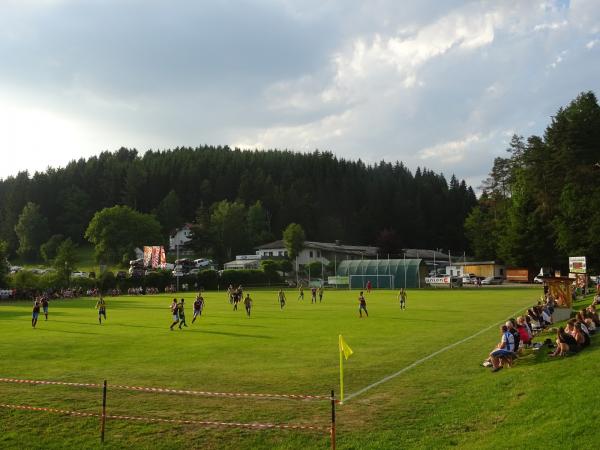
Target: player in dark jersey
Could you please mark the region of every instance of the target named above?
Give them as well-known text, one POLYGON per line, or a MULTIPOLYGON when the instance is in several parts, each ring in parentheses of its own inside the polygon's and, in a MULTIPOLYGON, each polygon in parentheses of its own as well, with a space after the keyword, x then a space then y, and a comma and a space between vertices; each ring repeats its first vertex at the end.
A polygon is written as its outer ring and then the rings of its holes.
POLYGON ((96 309, 98 309, 98 316, 99 324, 103 323, 102 322, 102 317, 103 315, 105 321, 106 319, 106 304, 105 300, 101 297, 100 297, 96 304, 96 309))
POLYGON ((368 313, 366 305, 366 300, 364 296, 362 291, 361 291, 358 299, 359 303, 359 315, 361 319, 362 317, 362 311, 364 310, 365 313, 368 318, 368 313))
POLYGON ((193 318, 192 320, 192 324, 193 324, 197 317, 201 316, 204 305, 204 299, 201 294, 198 294, 193 306, 194 310, 193 318))
POLYGON ((248 293, 245 298, 244 301, 245 308, 247 316, 250 317, 251 313, 252 303, 253 303, 249 293, 248 293))
POLYGON ((238 291, 234 291, 233 298, 233 310, 236 311, 237 311, 238 307, 238 304, 240 301, 241 300, 240 295, 238 291))
POLYGON ((170 309, 172 314, 173 322, 170 327, 171 332, 172 331, 174 326, 178 324, 179 322, 178 304, 176 298, 174 298, 171 304, 170 309))
POLYGON ((317 302, 317 291, 316 287, 312 287, 311 290, 311 304, 314 303, 316 304, 317 302))
POLYGON ((299 294, 298 299, 299 301, 304 299, 304 289, 301 283, 299 289, 299 294))
POLYGON ((185 319, 184 302, 184 301, 183 297, 178 305, 177 304, 179 318, 180 322, 179 323, 179 329, 182 329, 182 326, 188 327, 188 326, 185 319))
POLYGON ((32 317, 32 327, 35 328, 37 324, 38 319, 40 310, 41 302, 39 299, 35 299, 33 304, 32 317))
POLYGON ((323 286, 320 286, 318 290, 319 300, 320 304, 322 301, 324 291, 323 286))
POLYGON ((48 311, 49 301, 47 296, 45 294, 41 299, 41 304, 43 312, 45 316, 45 319, 47 322, 48 318, 48 311))

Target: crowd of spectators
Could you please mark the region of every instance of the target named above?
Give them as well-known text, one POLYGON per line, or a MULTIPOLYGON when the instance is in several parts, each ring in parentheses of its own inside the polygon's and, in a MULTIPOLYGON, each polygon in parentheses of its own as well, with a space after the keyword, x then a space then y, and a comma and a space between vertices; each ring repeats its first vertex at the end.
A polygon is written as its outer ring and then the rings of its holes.
MULTIPOLYGON (((500 341, 484 362, 483 366, 492 368, 492 372, 496 372, 505 367, 511 367, 518 356, 524 348, 532 348, 538 350, 543 347, 541 343, 534 343, 532 338, 553 325, 552 315, 556 305, 555 299, 547 292, 538 303, 527 310, 526 314, 509 320, 500 327, 500 341)), ((544 343, 550 349, 549 356, 554 357, 577 353, 590 345, 591 337, 600 326, 600 320, 595 306, 600 302, 600 293, 596 297, 591 305, 577 312, 574 317, 567 321, 566 325, 559 327, 556 331, 556 339, 554 344, 551 339, 546 339, 544 343)))

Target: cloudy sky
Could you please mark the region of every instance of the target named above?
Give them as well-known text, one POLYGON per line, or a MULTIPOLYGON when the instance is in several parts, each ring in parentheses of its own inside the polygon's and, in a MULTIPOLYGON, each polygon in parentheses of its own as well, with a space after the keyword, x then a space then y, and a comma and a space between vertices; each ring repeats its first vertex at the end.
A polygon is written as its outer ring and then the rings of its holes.
POLYGON ((0 0, 0 178, 26 169, 32 172, 123 146, 145 150, 209 144, 257 148, 285 148, 299 151, 328 150, 343 158, 360 158, 367 162, 403 160, 411 169, 424 166, 449 175, 454 173, 476 186, 489 170, 494 156, 503 154, 512 133, 527 135, 542 133, 552 114, 582 91, 591 89, 600 96, 600 3, 596 0, 495 1, 421 0, 227 0, 215 1, 95 0, 0 0))

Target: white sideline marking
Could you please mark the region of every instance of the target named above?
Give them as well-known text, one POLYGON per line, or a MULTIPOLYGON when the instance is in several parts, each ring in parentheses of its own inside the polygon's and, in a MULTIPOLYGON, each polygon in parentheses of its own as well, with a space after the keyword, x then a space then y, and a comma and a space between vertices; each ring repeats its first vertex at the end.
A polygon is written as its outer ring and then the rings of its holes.
MULTIPOLYGON (((383 378, 382 379, 355 392, 346 396, 344 400, 344 403, 353 398, 364 393, 365 392, 396 377, 409 370, 438 355, 463 343, 478 336, 483 333, 506 322, 508 318, 504 320, 491 325, 481 330, 474 334, 459 341, 449 345, 423 358, 418 360, 396 372, 383 378)), ((510 318, 515 316, 525 308, 521 308, 508 317, 510 318)))

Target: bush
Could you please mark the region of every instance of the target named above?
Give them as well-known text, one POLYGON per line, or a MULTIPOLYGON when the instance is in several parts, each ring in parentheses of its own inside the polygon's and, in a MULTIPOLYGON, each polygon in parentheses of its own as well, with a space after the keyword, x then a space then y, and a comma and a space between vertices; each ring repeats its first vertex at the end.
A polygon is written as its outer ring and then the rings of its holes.
POLYGON ((116 286, 116 279, 114 273, 111 271, 104 271, 100 276, 97 284, 101 291, 105 291, 110 289, 114 289, 116 286))
POLYGON ((149 273, 140 279, 142 280, 141 284, 145 287, 153 287, 158 289, 162 292, 166 286, 174 283, 174 279, 172 275, 171 271, 165 270, 157 270, 159 271, 149 273))
POLYGON ((214 270, 205 270, 200 272, 199 272, 197 276, 197 280, 198 286, 206 290, 214 290, 218 288, 219 280, 218 272, 214 270))
POLYGON ((70 286, 74 288, 82 288, 85 292, 89 289, 93 289, 97 287, 97 280, 84 277, 78 277, 74 278, 70 278, 70 286))
POLYGON ((274 283, 279 283, 282 281, 280 276, 276 273, 273 274, 267 273, 261 270, 223 270, 220 281, 220 286, 224 288, 230 284, 235 286, 239 285, 248 286, 265 286, 274 283))
POLYGON ((9 286, 14 289, 20 292, 31 291, 35 291, 39 289, 40 280, 40 276, 37 275, 27 270, 21 270, 13 275, 9 277, 9 286))

